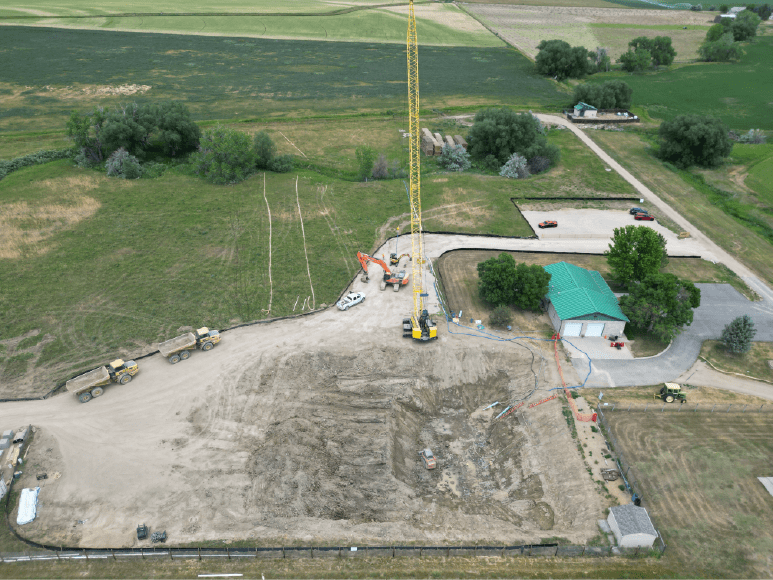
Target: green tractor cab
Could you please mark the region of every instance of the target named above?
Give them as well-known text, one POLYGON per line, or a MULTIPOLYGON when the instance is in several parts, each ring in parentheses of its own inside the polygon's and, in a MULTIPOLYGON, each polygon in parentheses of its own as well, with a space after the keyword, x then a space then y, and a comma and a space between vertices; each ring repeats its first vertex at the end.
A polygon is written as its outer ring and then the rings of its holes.
POLYGON ((664 385, 659 392, 654 395, 654 399, 661 399, 667 403, 671 403, 677 400, 682 402, 686 402, 687 397, 685 393, 682 393, 681 386, 675 383, 664 383, 664 385))

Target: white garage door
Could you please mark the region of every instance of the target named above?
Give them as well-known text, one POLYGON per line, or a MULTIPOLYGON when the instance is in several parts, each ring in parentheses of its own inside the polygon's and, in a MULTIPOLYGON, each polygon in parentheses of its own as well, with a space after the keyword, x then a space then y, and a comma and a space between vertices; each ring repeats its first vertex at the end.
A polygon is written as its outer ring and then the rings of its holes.
POLYGON ((563 336, 568 337, 579 337, 582 327, 582 323, 566 323, 564 327, 564 331, 563 336))
POLYGON ((588 323, 585 334, 586 337, 599 337, 603 336, 603 332, 605 325, 604 323, 588 323))

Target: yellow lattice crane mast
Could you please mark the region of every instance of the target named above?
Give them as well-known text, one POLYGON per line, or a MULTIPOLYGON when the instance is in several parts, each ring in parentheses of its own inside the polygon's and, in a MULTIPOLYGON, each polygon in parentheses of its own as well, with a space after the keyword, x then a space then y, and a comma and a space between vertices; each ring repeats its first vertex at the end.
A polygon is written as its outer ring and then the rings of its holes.
POLYGON ((404 336, 410 336, 414 339, 424 341, 437 338, 437 328, 429 317, 428 312, 424 307, 424 299, 427 295, 424 288, 423 270, 425 262, 421 216, 420 183, 420 144, 419 107, 418 48, 413 0, 409 0, 409 18, 407 38, 408 82, 409 110, 409 153, 410 161, 409 175, 410 179, 409 187, 411 230, 413 300, 413 311, 410 319, 403 319, 404 336))

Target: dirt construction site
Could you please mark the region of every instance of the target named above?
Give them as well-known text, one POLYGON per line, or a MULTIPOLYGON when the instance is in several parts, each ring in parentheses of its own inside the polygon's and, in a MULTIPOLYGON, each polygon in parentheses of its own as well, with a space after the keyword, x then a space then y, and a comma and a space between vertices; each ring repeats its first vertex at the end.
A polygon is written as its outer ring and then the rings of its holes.
POLYGON ((540 539, 559 536, 580 544, 597 534, 596 521, 603 512, 602 499, 572 439, 558 398, 529 409, 528 405, 549 397, 560 384, 551 341, 500 342, 452 334, 442 325, 437 342, 419 343, 401 337, 397 313, 411 310, 411 291, 379 292, 377 283, 355 280, 352 289, 366 292, 366 302, 347 312, 331 309, 306 317, 240 328, 226 333, 213 352, 195 352, 190 359, 174 366, 158 355, 140 361, 140 372, 129 385, 110 385, 103 396, 84 405, 68 392, 43 401, 6 403, 0 406, 0 424, 33 423, 36 432, 16 488, 41 486, 37 518, 19 530, 24 537, 50 545, 108 547, 137 545, 135 527, 142 522, 168 533, 170 544, 187 544, 210 540, 249 541, 255 545, 420 543, 424 545, 472 542, 540 543, 540 539), (439 462, 432 472, 424 468, 418 451, 430 447, 439 462), (509 403, 525 402, 517 412, 495 421, 509 403), (39 473, 57 474, 42 481, 34 480, 39 473))

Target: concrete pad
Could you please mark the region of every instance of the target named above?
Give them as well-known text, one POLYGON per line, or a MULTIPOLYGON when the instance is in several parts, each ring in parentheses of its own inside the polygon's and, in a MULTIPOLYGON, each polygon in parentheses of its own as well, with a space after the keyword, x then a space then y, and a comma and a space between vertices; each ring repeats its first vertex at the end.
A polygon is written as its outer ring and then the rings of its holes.
POLYGON ((624 336, 620 336, 618 340, 626 343, 625 347, 619 349, 609 346, 612 342, 602 337, 587 337, 583 338, 573 337, 563 340, 562 342, 570 357, 570 358, 587 360, 589 356, 591 360, 606 359, 632 359, 634 358, 627 346, 627 340, 624 336))
POLYGON ((625 210, 573 209, 561 209, 552 211, 521 211, 522 215, 529 223, 541 240, 564 239, 611 239, 614 234, 614 229, 630 225, 641 225, 650 228, 663 235, 666 240, 668 253, 672 255, 700 255, 702 250, 696 240, 689 238, 680 241, 675 234, 661 225, 656 221, 637 221, 625 210), (558 222, 557 228, 540 229, 537 224, 546 220, 554 220, 558 222))

